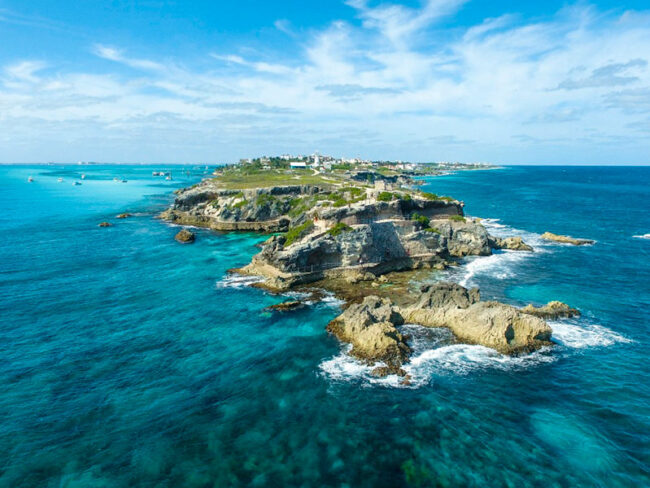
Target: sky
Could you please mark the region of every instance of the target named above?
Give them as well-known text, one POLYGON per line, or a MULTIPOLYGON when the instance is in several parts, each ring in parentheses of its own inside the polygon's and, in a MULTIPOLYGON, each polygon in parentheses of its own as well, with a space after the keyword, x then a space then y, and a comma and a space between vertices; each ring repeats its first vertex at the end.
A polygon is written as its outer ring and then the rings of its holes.
POLYGON ((203 1, 109 0, 78 1, 64 0, 0 0, 0 163, 74 162, 81 161, 136 163, 225 163, 260 155, 322 153, 336 156, 413 161, 491 162, 501 164, 650 164, 650 5, 647 0, 572 2, 549 0, 419 0, 384 2, 368 0, 203 1))

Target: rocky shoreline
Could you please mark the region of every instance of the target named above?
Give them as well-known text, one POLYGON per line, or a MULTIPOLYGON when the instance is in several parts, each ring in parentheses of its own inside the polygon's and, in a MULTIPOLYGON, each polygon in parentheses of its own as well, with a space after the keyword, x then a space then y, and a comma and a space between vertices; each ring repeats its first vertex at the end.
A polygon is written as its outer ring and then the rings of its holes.
MULTIPOLYGON (((348 175, 324 178, 317 184, 224 188, 219 178, 204 181, 193 187, 178 191, 173 206, 159 217, 174 224, 202 227, 223 231, 251 231, 273 233, 248 265, 230 272, 264 278, 257 286, 275 292, 317 287, 332 291, 347 302, 345 311, 327 326, 328 331, 352 347, 350 354, 363 361, 378 365, 374 374, 405 374, 401 366, 409 361, 408 336, 399 333, 399 326, 405 323, 448 328, 460 342, 483 345, 505 354, 524 354, 552 344, 550 328, 543 319, 576 315, 577 311, 557 301, 539 309, 531 306, 521 309, 498 302, 481 301, 478 289, 469 290, 452 283, 440 283, 413 290, 411 279, 418 272, 458 265, 459 259, 468 256, 487 256, 500 249, 518 252, 534 252, 518 235, 505 238, 491 236, 478 219, 466 218, 460 201, 423 192, 406 185, 408 178, 400 177, 398 186, 363 184, 372 178, 364 173, 363 178, 348 175), (384 292, 383 287, 392 288, 392 294, 384 292)), ((280 311, 298 308, 300 303, 290 302, 269 309, 280 311)))

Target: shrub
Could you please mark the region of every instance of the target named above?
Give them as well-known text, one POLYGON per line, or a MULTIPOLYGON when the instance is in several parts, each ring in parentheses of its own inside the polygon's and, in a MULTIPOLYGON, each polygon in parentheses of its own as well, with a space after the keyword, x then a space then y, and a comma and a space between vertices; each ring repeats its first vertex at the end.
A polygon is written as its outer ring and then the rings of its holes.
POLYGON ((334 201, 333 204, 334 207, 342 207, 348 204, 348 201, 343 198, 344 197, 338 196, 337 196, 334 201))
POLYGON ((457 222, 466 222, 466 218, 460 215, 453 215, 449 217, 449 220, 457 222))
POLYGON ((377 200, 380 201, 386 202, 390 201, 394 198, 394 194, 393 193, 384 191, 385 192, 382 192, 378 195, 377 200))
POLYGON ((439 197, 436 194, 428 192, 421 192, 421 196, 426 199, 429 200, 438 200, 439 197))
POLYGON ((284 246, 287 247, 303 238, 305 236, 312 230, 314 226, 313 221, 310 220, 298 226, 291 228, 285 235, 285 241, 284 246))
POLYGON ((333 227, 327 231, 327 233, 333 236, 337 236, 344 232, 348 232, 352 230, 352 228, 346 224, 341 222, 340 222, 336 224, 333 227))
POLYGON ((417 213, 413 213, 411 216, 411 220, 417 222, 422 225, 421 226, 425 228, 429 227, 430 219, 425 216, 421 215, 417 213))
POLYGON ((440 230, 436 228, 428 227, 424 229, 424 231, 439 234, 441 234, 440 230))
POLYGON ((407 193, 407 194, 400 195, 400 200, 407 201, 411 201, 412 199, 411 195, 407 193))
POLYGON ((447 202, 451 202, 455 200, 454 198, 447 196, 443 196, 439 198, 447 202))
POLYGON ((257 197, 256 204, 259 206, 270 204, 272 204, 276 199, 273 195, 262 193, 257 197))
POLYGON ((246 200, 242 200, 234 204, 233 205, 232 207, 236 209, 241 208, 246 205, 247 205, 248 202, 246 200))

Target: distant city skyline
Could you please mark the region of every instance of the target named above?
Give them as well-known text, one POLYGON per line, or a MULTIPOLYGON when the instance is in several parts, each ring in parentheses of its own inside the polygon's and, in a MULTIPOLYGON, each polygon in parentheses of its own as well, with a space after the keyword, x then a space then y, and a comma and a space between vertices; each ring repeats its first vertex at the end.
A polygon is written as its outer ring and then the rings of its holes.
POLYGON ((384 2, 360 0, 334 1, 224 2, 128 1, 64 2, 0 0, 0 163, 90 162, 224 164, 262 155, 319 153, 372 160, 488 162, 496 164, 650 164, 650 8, 646 1, 534 2, 439 0, 384 2))

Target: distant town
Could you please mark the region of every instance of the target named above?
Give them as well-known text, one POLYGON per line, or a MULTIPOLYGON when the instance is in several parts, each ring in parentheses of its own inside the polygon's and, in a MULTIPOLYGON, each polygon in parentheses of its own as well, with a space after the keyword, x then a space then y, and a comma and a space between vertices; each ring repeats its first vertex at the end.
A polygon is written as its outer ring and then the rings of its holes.
POLYGON ((417 163, 401 161, 377 160, 367 160, 359 158, 341 158, 315 153, 311 155, 296 155, 284 154, 280 156, 262 156, 257 158, 241 159, 238 163, 244 165, 250 164, 261 165, 262 169, 286 168, 299 169, 349 170, 354 169, 388 167, 393 169, 406 171, 433 170, 450 170, 487 169, 495 166, 484 162, 466 163, 444 161, 438 162, 417 163))

